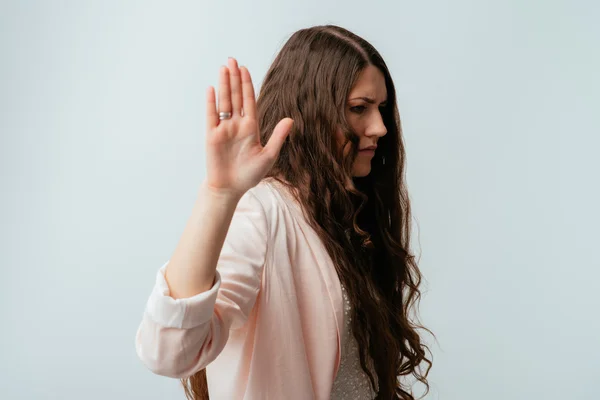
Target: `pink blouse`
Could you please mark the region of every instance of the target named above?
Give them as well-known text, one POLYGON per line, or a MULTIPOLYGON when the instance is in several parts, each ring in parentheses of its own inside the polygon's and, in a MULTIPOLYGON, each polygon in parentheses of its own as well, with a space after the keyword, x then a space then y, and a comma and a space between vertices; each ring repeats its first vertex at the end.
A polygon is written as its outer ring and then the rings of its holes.
POLYGON ((154 373, 175 378, 187 377, 206 367, 210 398, 215 400, 222 399, 330 399, 332 387, 341 362, 341 334, 344 328, 344 304, 340 282, 332 262, 320 239, 304 218, 301 208, 284 186, 272 179, 265 179, 244 195, 237 206, 218 261, 215 283, 211 289, 189 298, 175 299, 169 296, 169 288, 164 277, 165 263, 159 271, 136 336, 136 351, 141 360, 154 373))

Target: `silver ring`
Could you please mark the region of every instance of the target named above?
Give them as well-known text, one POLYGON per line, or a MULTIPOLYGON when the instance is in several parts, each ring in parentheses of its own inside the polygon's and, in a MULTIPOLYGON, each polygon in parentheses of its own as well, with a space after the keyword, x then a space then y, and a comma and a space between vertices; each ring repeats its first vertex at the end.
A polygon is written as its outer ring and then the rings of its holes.
POLYGON ((230 119, 232 115, 231 112, 219 112, 219 120, 230 119))

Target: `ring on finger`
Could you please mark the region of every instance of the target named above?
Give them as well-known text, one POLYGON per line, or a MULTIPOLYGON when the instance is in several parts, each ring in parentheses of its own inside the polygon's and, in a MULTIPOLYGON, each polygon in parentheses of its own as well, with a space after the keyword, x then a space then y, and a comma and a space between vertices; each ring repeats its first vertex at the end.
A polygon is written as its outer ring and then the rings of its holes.
POLYGON ((232 115, 232 113, 230 112, 219 112, 219 120, 230 119, 232 115))

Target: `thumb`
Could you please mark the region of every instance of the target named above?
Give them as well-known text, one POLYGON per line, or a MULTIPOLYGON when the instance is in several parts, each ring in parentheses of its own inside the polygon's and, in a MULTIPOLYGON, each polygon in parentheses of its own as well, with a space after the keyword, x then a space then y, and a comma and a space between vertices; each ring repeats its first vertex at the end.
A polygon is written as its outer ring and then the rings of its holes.
POLYGON ((290 118, 284 118, 278 123, 274 129, 272 134, 269 140, 264 147, 264 151, 269 157, 276 158, 279 154, 284 142, 292 128, 294 121, 290 118))

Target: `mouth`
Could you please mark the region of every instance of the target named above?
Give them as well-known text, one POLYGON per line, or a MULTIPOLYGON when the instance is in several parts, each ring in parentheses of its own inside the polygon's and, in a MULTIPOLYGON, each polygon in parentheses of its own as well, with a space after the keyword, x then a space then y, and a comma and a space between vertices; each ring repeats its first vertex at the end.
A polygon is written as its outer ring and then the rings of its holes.
POLYGON ((377 146, 375 145, 367 147, 360 149, 358 150, 360 151, 372 151, 374 152, 376 150, 377 146))
POLYGON ((359 154, 363 155, 367 155, 372 156, 375 154, 375 148, 367 148, 359 150, 359 154))
POLYGON ((358 154, 364 155, 367 156, 374 156, 375 154, 375 148, 376 150, 377 146, 369 146, 358 150, 358 154))

